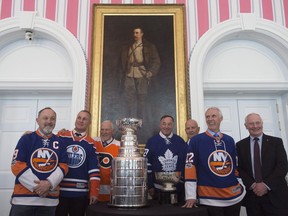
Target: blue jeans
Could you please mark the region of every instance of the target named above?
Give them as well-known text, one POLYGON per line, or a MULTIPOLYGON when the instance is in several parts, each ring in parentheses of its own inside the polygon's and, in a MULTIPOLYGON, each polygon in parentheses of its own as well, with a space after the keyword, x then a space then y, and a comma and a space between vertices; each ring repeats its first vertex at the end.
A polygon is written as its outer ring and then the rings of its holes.
POLYGON ((54 216, 55 214, 56 206, 36 206, 18 205, 12 205, 9 216, 54 216))

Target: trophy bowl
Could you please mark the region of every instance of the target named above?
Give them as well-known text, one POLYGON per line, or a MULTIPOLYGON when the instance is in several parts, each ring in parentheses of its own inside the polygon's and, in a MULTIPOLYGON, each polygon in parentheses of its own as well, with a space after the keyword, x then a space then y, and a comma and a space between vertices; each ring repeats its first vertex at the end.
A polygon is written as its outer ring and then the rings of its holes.
POLYGON ((163 186, 163 191, 173 191, 177 189, 173 186, 176 184, 180 181, 180 173, 179 171, 177 172, 155 172, 155 178, 157 182, 163 186))
POLYGON ((116 124, 120 130, 125 132, 126 134, 128 131, 133 133, 137 131, 137 129, 142 127, 142 119, 132 118, 124 118, 116 120, 116 124))

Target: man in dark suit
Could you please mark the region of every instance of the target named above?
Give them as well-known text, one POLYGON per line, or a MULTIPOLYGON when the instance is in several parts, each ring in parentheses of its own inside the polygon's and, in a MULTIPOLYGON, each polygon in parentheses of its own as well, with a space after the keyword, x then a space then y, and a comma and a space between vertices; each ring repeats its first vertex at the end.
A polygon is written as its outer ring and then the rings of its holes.
POLYGON ((241 177, 247 190, 243 205, 246 205, 247 216, 252 216, 275 215, 280 216, 288 215, 288 187, 285 179, 288 169, 287 155, 283 145, 283 142, 281 138, 269 136, 263 133, 263 122, 261 116, 256 113, 249 113, 245 119, 245 127, 249 132, 250 136, 241 140, 236 143, 238 154, 238 158, 239 162, 238 169, 241 177), (257 154, 258 149, 253 147, 260 146, 259 154, 257 154), (260 154, 259 165, 256 159, 257 159, 260 154))

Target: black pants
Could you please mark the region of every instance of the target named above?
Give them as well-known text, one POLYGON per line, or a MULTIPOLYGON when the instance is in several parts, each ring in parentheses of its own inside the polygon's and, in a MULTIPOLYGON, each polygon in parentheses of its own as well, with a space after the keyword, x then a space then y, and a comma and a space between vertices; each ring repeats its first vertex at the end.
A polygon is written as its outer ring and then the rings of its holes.
POLYGON ((246 206, 246 211, 248 216, 288 216, 288 209, 285 205, 283 208, 284 209, 275 208, 271 202, 267 194, 261 197, 259 197, 255 195, 250 192, 249 197, 249 199, 247 199, 246 206))
POLYGON ((74 198, 60 197, 59 199, 59 203, 56 209, 56 211, 55 216, 68 216, 69 213, 69 216, 84 216, 88 205, 88 197, 86 196, 83 197, 72 197, 74 198))
POLYGON ((238 216, 240 215, 241 203, 237 203, 237 204, 231 206, 223 207, 207 206, 205 205, 206 209, 207 208, 209 216, 238 216))
POLYGON ((54 206, 38 206, 12 205, 9 216, 49 216, 54 215, 56 207, 54 206))

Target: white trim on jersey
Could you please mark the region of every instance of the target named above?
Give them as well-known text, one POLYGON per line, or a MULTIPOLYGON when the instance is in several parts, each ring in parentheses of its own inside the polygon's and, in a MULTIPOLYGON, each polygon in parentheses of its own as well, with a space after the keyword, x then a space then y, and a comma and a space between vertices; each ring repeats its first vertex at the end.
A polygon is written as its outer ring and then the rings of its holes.
POLYGON ((39 181, 39 178, 34 174, 30 168, 28 169, 23 173, 22 174, 20 177, 18 177, 19 182, 30 191, 33 192, 35 187, 38 185, 33 181, 39 181))
POLYGON ((51 188, 49 189, 53 190, 59 185, 62 180, 64 176, 63 172, 62 172, 61 168, 57 167, 53 172, 47 179, 50 183, 51 184, 51 188))

